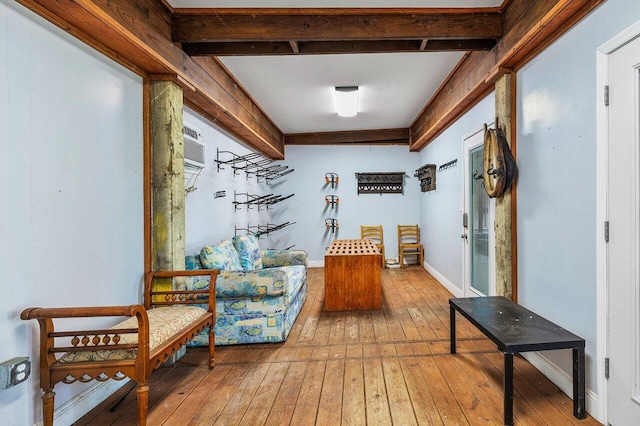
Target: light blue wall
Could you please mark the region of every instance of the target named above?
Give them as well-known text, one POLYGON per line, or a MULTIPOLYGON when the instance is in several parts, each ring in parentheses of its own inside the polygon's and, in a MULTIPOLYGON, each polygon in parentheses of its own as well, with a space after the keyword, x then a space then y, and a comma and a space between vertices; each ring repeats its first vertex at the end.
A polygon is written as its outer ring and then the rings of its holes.
MULTIPOLYGON (((408 146, 286 146, 286 160, 277 163, 295 171, 268 184, 258 183, 255 177, 247 178, 244 172, 235 176, 228 166, 218 172, 215 163, 217 149, 231 151, 241 156, 252 151, 218 129, 209 122, 191 110, 185 109, 185 121, 197 127, 202 131, 206 148, 206 165, 197 182, 197 190, 186 195, 186 253, 198 252, 203 246, 234 236, 235 227, 246 228, 247 224, 275 225, 291 222, 289 226, 260 238, 260 248, 293 248, 307 251, 312 265, 319 266, 323 263, 325 250, 333 239, 359 238, 360 224, 383 225, 385 241, 386 257, 397 257, 397 224, 414 224, 419 222, 419 182, 413 175, 418 166, 419 154, 409 152, 408 146), (355 172, 405 172, 404 194, 357 195, 355 172), (233 206, 234 192, 261 195, 271 194, 294 197, 262 210, 242 208, 236 211, 233 206), (338 173, 340 181, 333 190, 325 181, 326 172, 338 173), (334 234, 325 227, 324 219, 330 217, 338 219, 340 225, 334 234), (325 195, 339 195, 340 203, 333 210, 325 201, 325 195), (222 190, 226 191, 226 197, 214 199, 213 193, 222 190)), ((230 158, 228 154, 221 154, 220 159, 230 158)))
MULTIPOLYGON (((268 210, 243 207, 237 211, 234 207, 234 191, 239 194, 244 193, 255 195, 264 195, 273 193, 271 186, 259 181, 254 177, 247 178, 246 173, 234 174, 230 166, 226 165, 219 172, 215 161, 218 157, 217 150, 231 152, 239 156, 254 152, 217 128, 209 121, 190 109, 184 108, 184 121, 200 130, 203 137, 202 142, 205 146, 205 166, 196 182, 197 189, 186 194, 185 220, 186 234, 186 253, 190 254, 198 252, 206 245, 214 244, 234 236, 236 228, 245 228, 249 225, 272 223, 272 214, 278 212, 283 208, 284 202, 268 210), (214 192, 226 191, 226 196, 222 198, 214 198, 214 192)), ((260 242, 263 248, 272 247, 271 236, 263 238, 260 242)), ((231 159, 233 154, 220 153, 218 158, 224 161, 231 159)), ((246 197, 238 195, 237 200, 245 201, 246 197)), ((239 236, 247 231, 238 231, 239 236)))
MULTIPOLYGON (((143 210, 143 180, 142 79, 38 17, 14 1, 0 0, 0 158, 4 159, 0 172, 0 200, 0 270, 2 274, 2 296, 0 300, 0 362, 19 356, 29 356, 32 362, 32 373, 27 382, 0 392, 0 422, 4 425, 32 425, 41 418, 39 379, 39 334, 36 321, 21 321, 18 316, 24 308, 37 306, 128 305, 139 300, 144 265, 143 210)), ((56 385, 56 408, 92 385, 56 385)), ((82 404, 71 409, 57 424, 68 424, 84 414, 82 404)), ((93 395, 95 405, 100 402, 100 391, 93 395)), ((89 327, 107 324, 89 321, 89 327)))
MULTIPOLYGON (((517 133, 519 174, 518 187, 518 286, 519 302, 586 339, 587 369, 587 384, 590 389, 596 390, 596 222, 596 49, 604 43, 640 18, 640 2, 636 0, 608 0, 584 20, 517 72, 517 133)), ((571 371, 571 351, 548 352, 547 356, 567 371, 571 371)))
POLYGON ((292 177, 286 180, 278 187, 284 194, 296 193, 283 216, 283 220, 297 223, 289 229, 283 231, 282 236, 297 247, 308 251, 310 261, 320 265, 324 261, 325 248, 335 239, 346 239, 359 238, 361 225, 383 225, 386 257, 397 258, 397 224, 417 224, 419 220, 419 182, 413 175, 418 166, 419 154, 409 152, 408 146, 286 146, 286 164, 295 169, 292 177), (357 194, 356 172, 405 172, 404 194, 357 194), (334 235, 325 228, 324 221, 328 216, 339 219, 340 227, 334 235), (328 172, 339 173, 340 182, 333 190, 325 181, 324 175, 328 172), (333 211, 325 202, 325 195, 334 194, 340 197, 339 207, 333 211))
POLYGON ((464 175, 463 156, 463 139, 483 128, 484 123, 494 122, 495 99, 492 93, 477 104, 466 114, 453 124, 420 152, 420 164, 436 164, 436 171, 439 166, 457 158, 457 166, 436 172, 436 190, 419 194, 421 231, 425 250, 425 262, 429 265, 429 269, 441 280, 445 280, 454 287, 462 291, 464 283, 463 278, 463 255, 461 239, 462 227, 461 205, 463 198, 463 179, 464 175))

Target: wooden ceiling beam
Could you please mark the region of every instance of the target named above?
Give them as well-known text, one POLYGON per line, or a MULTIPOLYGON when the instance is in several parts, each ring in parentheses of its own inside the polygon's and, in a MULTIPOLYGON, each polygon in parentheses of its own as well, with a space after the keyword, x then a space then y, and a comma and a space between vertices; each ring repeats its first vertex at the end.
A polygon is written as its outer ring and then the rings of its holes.
POLYGON ((499 12, 487 12, 482 9, 464 12, 448 9, 426 9, 409 12, 398 8, 392 13, 378 13, 368 10, 360 14, 340 13, 341 9, 333 9, 319 10, 315 13, 298 14, 293 10, 286 10, 281 14, 250 12, 235 14, 220 14, 218 8, 207 13, 197 14, 174 13, 172 19, 172 35, 175 42, 188 43, 199 42, 266 41, 273 42, 295 40, 299 42, 308 41, 378 40, 437 39, 499 39, 502 35, 502 18, 499 12))
POLYGON ((336 145, 341 144, 380 145, 408 145, 409 141, 409 129, 405 128, 397 129, 363 130, 355 131, 320 132, 310 133, 285 134, 285 145, 336 145))
POLYGON ((528 60, 547 46, 596 7, 605 0, 537 0, 533 2, 529 0, 512 0, 504 12, 504 35, 497 42, 495 47, 489 52, 472 51, 462 59, 456 68, 448 77, 415 120, 410 127, 411 136, 410 149, 417 152, 433 140, 452 123, 491 91, 496 80, 504 71, 517 69, 525 64, 528 60))
POLYGON ((398 40, 356 41, 346 41, 280 42, 220 42, 186 43, 182 45, 183 50, 192 57, 199 56, 253 56, 343 54, 376 53, 409 52, 462 51, 473 51, 477 50, 486 51, 491 50, 497 42, 492 39, 466 39, 464 40, 398 40))
POLYGON ((266 156, 275 159, 284 159, 283 134, 223 66, 211 58, 203 58, 202 65, 184 52, 172 42, 170 35, 171 15, 161 4, 154 0, 140 0, 133 2, 125 0, 17 0, 22 4, 123 65, 144 76, 172 79, 184 89, 184 101, 219 126, 266 156))

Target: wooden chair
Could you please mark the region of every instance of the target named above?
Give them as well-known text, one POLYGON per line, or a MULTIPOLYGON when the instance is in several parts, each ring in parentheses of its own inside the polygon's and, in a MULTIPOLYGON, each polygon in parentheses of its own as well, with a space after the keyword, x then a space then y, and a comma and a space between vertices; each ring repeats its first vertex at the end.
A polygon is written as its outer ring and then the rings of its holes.
POLYGON ((398 225, 398 255, 401 268, 405 268, 404 257, 407 255, 417 255, 419 260, 419 265, 423 266, 424 262, 424 251, 423 246, 420 242, 420 233, 418 225, 398 225))
POLYGON ((383 237, 383 229, 381 225, 373 226, 362 225, 361 228, 361 239, 365 239, 372 240, 381 253, 381 264, 382 268, 385 268, 385 255, 383 237))

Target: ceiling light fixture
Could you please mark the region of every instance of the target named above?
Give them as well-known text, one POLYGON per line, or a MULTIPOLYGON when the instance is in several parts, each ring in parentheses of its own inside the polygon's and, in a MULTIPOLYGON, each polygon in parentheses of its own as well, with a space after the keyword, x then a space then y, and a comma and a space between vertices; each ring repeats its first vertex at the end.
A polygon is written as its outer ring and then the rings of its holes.
POLYGON ((335 87, 336 102, 337 106, 338 115, 344 117, 351 117, 356 115, 358 111, 358 86, 342 86, 338 87, 335 87))

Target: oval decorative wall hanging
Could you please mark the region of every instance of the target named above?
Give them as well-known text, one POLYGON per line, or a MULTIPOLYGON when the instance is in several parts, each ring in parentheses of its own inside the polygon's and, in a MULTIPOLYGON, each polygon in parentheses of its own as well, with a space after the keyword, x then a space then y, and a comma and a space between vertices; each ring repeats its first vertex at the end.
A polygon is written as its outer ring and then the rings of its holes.
POLYGON ((500 197, 509 189, 517 173, 517 165, 509 147, 504 132, 498 126, 497 129, 490 129, 485 123, 484 138, 483 165, 483 179, 485 190, 490 198, 500 197))

